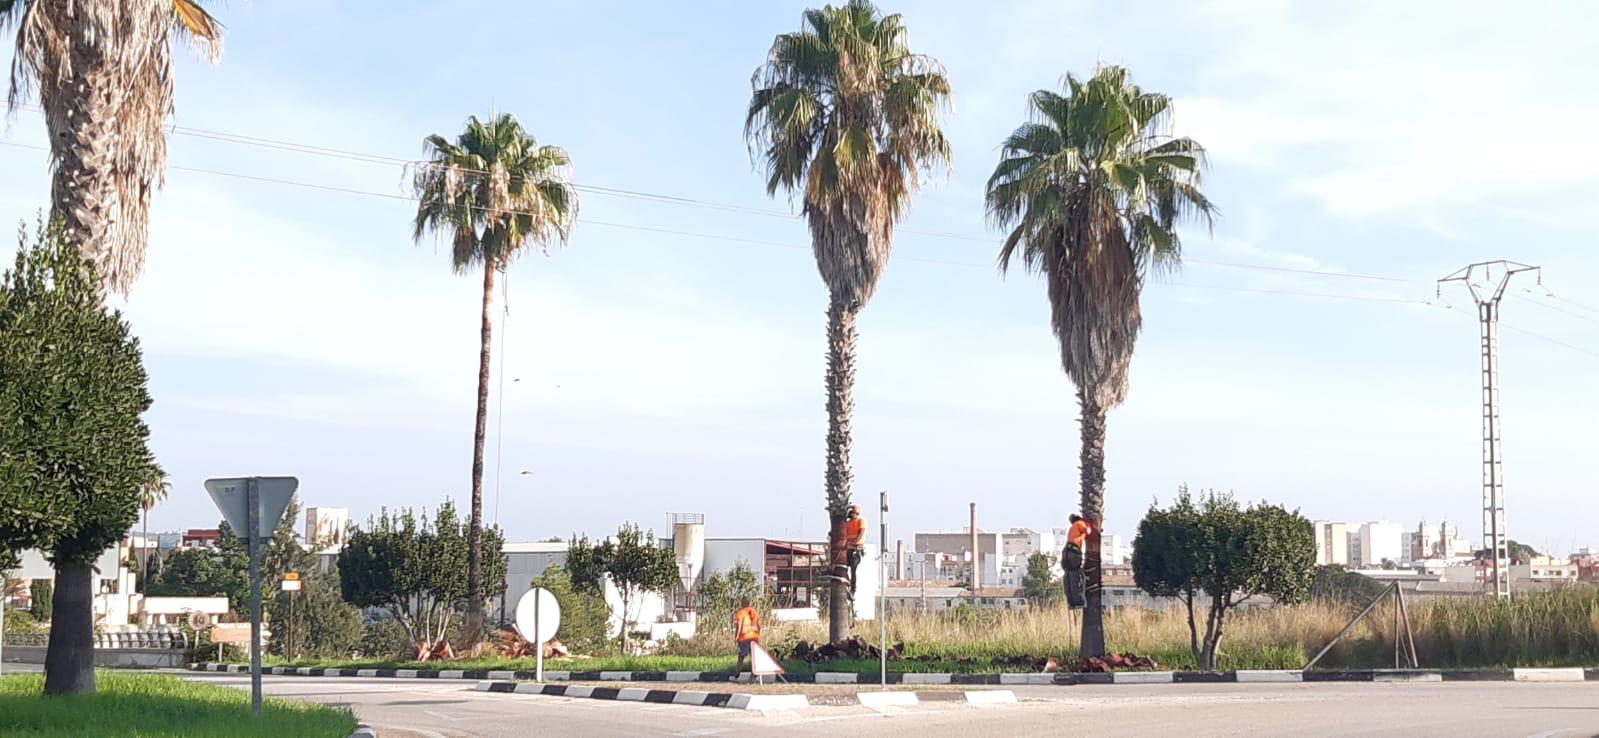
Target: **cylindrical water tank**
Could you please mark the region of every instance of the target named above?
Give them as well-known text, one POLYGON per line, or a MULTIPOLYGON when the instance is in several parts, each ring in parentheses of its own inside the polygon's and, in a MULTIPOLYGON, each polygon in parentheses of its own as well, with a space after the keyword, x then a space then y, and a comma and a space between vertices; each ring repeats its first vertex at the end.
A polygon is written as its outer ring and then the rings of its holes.
POLYGON ((673 535, 673 547, 684 589, 692 591, 703 569, 705 553, 705 528, 702 514, 674 516, 673 535))

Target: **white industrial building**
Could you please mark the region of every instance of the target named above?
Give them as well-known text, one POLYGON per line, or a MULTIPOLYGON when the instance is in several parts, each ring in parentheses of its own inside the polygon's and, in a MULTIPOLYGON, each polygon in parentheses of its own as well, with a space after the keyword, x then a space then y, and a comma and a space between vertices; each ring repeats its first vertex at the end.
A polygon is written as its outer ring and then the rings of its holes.
MULTIPOLYGON (((774 607, 774 617, 785 620, 818 620, 819 592, 829 584, 825 579, 830 569, 826 542, 777 540, 764 538, 706 538, 703 514, 673 515, 671 537, 656 538, 659 545, 673 549, 677 557, 682 584, 665 596, 648 592, 631 603, 626 617, 630 631, 648 631, 652 640, 661 640, 670 632, 686 637, 694 633, 696 616, 694 594, 707 577, 726 574, 742 563, 765 583, 774 607)), ((508 560, 506 592, 502 611, 497 602, 493 619, 512 620, 518 599, 531 588, 531 581, 550 567, 566 564, 567 543, 507 543, 504 548, 508 560)), ((869 620, 875 617, 878 580, 878 545, 867 542, 864 558, 858 569, 857 593, 853 606, 855 618, 869 620)), ((622 626, 621 600, 614 587, 607 582, 604 596, 612 612, 612 631, 622 626)))

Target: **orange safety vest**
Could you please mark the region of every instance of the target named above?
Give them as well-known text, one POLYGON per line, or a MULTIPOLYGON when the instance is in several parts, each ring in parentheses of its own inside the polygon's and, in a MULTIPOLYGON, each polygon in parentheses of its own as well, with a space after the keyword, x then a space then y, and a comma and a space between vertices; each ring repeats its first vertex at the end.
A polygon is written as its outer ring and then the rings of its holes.
POLYGON ((845 530, 845 546, 848 548, 858 548, 863 546, 866 529, 866 524, 863 518, 857 517, 846 521, 845 530))
POLYGON ((1091 531, 1091 525, 1085 520, 1080 520, 1072 524, 1071 528, 1068 534, 1068 544, 1082 549, 1091 531))
POLYGON ((743 642, 760 640, 760 619, 757 611, 752 608, 742 608, 735 613, 734 618, 737 634, 737 642, 743 642))

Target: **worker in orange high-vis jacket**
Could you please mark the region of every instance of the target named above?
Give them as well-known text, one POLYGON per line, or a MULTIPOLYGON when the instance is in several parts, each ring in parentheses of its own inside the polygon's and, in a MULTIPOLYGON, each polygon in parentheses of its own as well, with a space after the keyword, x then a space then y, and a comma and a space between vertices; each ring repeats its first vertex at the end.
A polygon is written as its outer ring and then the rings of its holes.
POLYGON ((1087 540, 1092 532, 1092 525, 1080 515, 1072 514, 1070 518, 1071 525, 1067 535, 1067 542, 1062 555, 1062 562, 1066 576, 1065 582, 1068 606, 1073 609, 1086 607, 1083 564, 1087 540))
POLYGON ((751 659, 751 644, 759 642, 761 625, 759 613, 752 606, 750 598, 744 596, 740 601, 740 608, 733 614, 733 625, 737 647, 738 658, 733 679, 737 679, 744 670, 746 661, 751 659))
POLYGON ((851 505, 845 525, 844 546, 846 553, 849 571, 849 579, 850 595, 853 600, 856 589, 858 567, 864 556, 864 547, 866 531, 866 522, 861 516, 861 509, 859 505, 851 505))

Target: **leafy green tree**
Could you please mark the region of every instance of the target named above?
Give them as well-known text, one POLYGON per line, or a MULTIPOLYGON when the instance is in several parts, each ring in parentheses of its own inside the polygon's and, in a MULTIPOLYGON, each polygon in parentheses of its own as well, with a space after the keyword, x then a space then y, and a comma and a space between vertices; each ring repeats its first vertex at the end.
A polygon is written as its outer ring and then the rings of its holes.
POLYGON ((697 619, 696 628, 698 633, 731 633, 733 615, 739 608, 742 598, 748 598, 764 620, 769 620, 772 606, 766 587, 760 576, 740 560, 728 571, 711 575, 702 581, 695 596, 697 619))
POLYGON ((645 592, 666 593, 679 583, 679 574, 675 555, 672 550, 658 545, 652 531, 646 534, 636 525, 624 522, 613 538, 598 544, 588 544, 586 539, 574 539, 568 550, 568 570, 574 584, 580 591, 603 594, 604 581, 608 580, 617 590, 620 603, 618 642, 623 652, 627 652, 629 627, 635 623, 632 607, 645 592))
MULTIPOLYGON (((940 113, 949 107, 950 83, 942 68, 933 58, 911 52, 901 15, 882 13, 868 0, 853 0, 804 12, 801 30, 776 36, 764 64, 754 73, 744 132, 752 153, 764 164, 768 194, 800 194, 819 271, 829 291, 825 500, 831 524, 829 535, 831 560, 843 562, 843 528, 851 502, 851 429, 858 315, 872 296, 889 259, 894 232, 925 172, 949 162, 951 149, 940 127, 940 113)), ((849 620, 845 583, 831 582, 829 636, 834 643, 846 638, 849 620)))
MULTIPOLYGON (((152 595, 199 597, 228 596, 230 610, 247 618, 251 610, 248 573, 248 547, 244 540, 237 536, 225 520, 218 524, 219 536, 217 548, 185 548, 174 551, 146 585, 145 592, 152 595)), ((268 609, 279 591, 284 572, 305 573, 318 567, 317 557, 301 545, 294 528, 300 507, 296 496, 291 502, 261 551, 262 605, 268 609)))
POLYGON ((358 608, 344 601, 336 572, 321 573, 316 566, 302 574, 302 589, 297 592, 281 592, 266 608, 272 627, 272 639, 268 645, 270 652, 294 658, 348 658, 358 646, 363 634, 363 618, 358 608))
POLYGON ((93 561, 120 540, 137 518, 140 487, 160 471, 147 444, 149 431, 141 416, 152 404, 138 343, 119 312, 101 306, 94 266, 68 244, 59 226, 40 227, 33 246, 22 245, 0 288, 0 511, 0 549, 35 548, 45 552, 56 569, 54 607, 46 666, 46 694, 92 693, 95 688, 93 665, 93 561))
MULTIPOLYGON (((404 628, 412 645, 430 647, 446 637, 467 605, 468 531, 458 517, 453 501, 446 501, 439 506, 431 520, 406 508, 394 514, 386 509, 364 529, 356 529, 338 557, 339 580, 344 599, 355 606, 383 608, 404 628)), ((501 533, 493 527, 483 534, 488 593, 497 596, 504 586, 506 564, 501 533)))
POLYGON ((1035 552, 1027 559, 1027 569, 1021 581, 1023 596, 1035 605, 1057 601, 1063 597, 1063 592, 1059 583, 1055 577, 1057 567, 1054 557, 1043 552, 1035 552))
POLYGON ((1231 496, 1211 492, 1197 505, 1184 487, 1172 507, 1163 511, 1153 505, 1140 525, 1134 543, 1133 566, 1137 586, 1154 596, 1178 596, 1186 607, 1192 652, 1201 669, 1214 670, 1228 612, 1250 597, 1269 596, 1279 604, 1294 604, 1306 600, 1315 576, 1315 543, 1313 525, 1300 514, 1262 502, 1243 509, 1231 496), (1208 602, 1203 642, 1199 640, 1195 601, 1201 594, 1208 602))
POLYGON ((1363 608, 1384 591, 1384 585, 1373 579, 1354 571, 1350 571, 1339 565, 1317 566, 1309 592, 1309 598, 1314 601, 1357 608, 1363 608))
POLYGON ((419 241, 429 232, 448 238, 452 245, 452 266, 459 275, 481 266, 483 279, 478 385, 472 464, 467 608, 462 643, 480 642, 485 627, 487 600, 484 587, 482 528, 482 483, 491 364, 492 305, 495 276, 531 244, 546 252, 550 244, 564 244, 578 210, 578 195, 569 181, 571 162, 564 149, 540 144, 508 113, 484 123, 473 115, 454 143, 435 133, 424 140, 430 160, 418 167, 413 185, 419 203, 414 220, 414 239, 419 241))
POLYGON ((30 606, 29 611, 38 622, 48 622, 52 619, 53 609, 53 599, 54 589, 52 581, 48 579, 39 579, 33 581, 30 587, 30 606))
POLYGON ((602 596, 592 592, 580 591, 574 585, 568 571, 562 567, 550 567, 542 574, 532 580, 532 587, 548 589, 560 605, 561 621, 555 637, 575 652, 594 652, 605 648, 608 630, 609 610, 602 596))
POLYGON ((8 107, 14 112, 30 91, 37 91, 50 143, 52 217, 61 220, 68 243, 97 264, 98 275, 112 288, 126 292, 143 267, 150 195, 161 186, 166 160, 166 127, 174 97, 172 45, 185 41, 205 50, 213 61, 220 53, 222 26, 195 0, 149 0, 145 2, 55 2, 51 0, 0 0, 0 32, 15 25, 17 34, 8 107))
POLYGON ((230 600, 230 609, 244 599, 234 599, 242 589, 248 586, 244 579, 247 574, 229 570, 224 567, 217 552, 204 548, 180 548, 169 554, 164 562, 157 570, 145 590, 147 594, 154 596, 193 597, 228 596, 230 600))
POLYGON ((1088 596, 1083 618, 1081 654, 1104 654, 1101 548, 1105 483, 1106 414, 1125 399, 1134 344, 1141 327, 1140 293, 1147 275, 1179 265, 1181 244, 1176 226, 1187 219, 1209 223, 1213 207, 1199 189, 1205 150, 1194 140, 1169 136, 1170 98, 1138 88, 1123 68, 1107 65, 1085 81, 1068 73, 1063 91, 1038 90, 1030 97, 1031 117, 1001 144, 1001 160, 988 180, 986 202, 991 221, 1008 232, 998 255, 1002 273, 1016 261, 1045 279, 1062 366, 1076 387, 1080 414, 1080 505, 1082 515, 1095 525, 1084 552, 1088 596))

